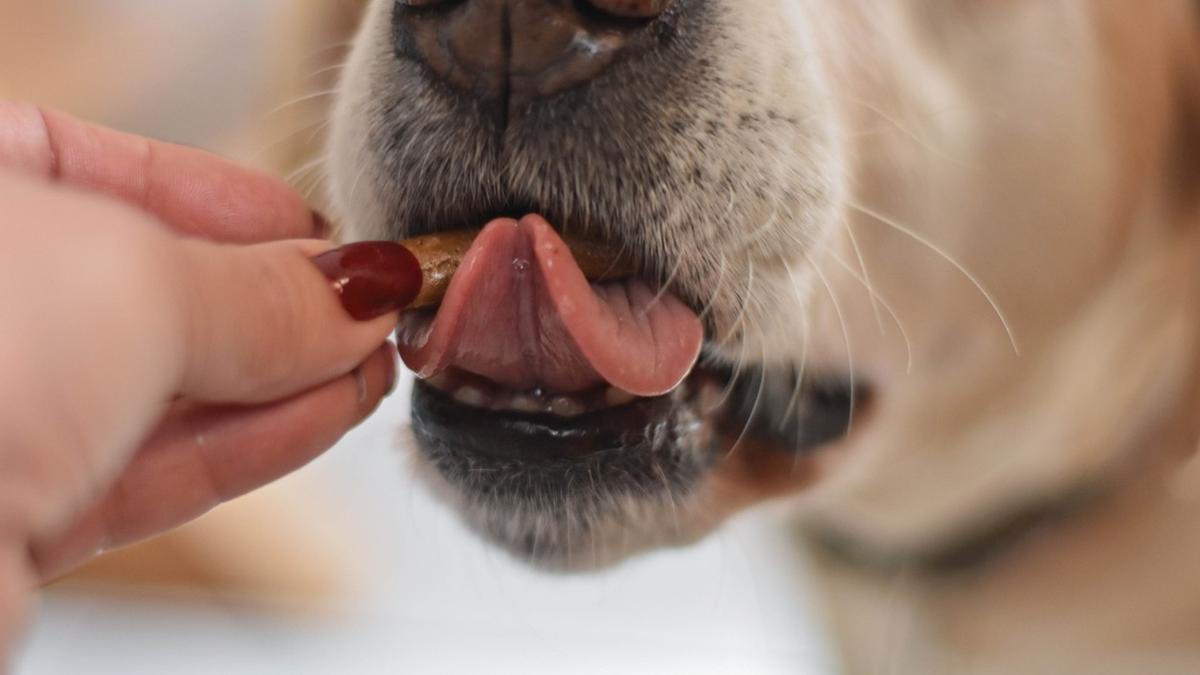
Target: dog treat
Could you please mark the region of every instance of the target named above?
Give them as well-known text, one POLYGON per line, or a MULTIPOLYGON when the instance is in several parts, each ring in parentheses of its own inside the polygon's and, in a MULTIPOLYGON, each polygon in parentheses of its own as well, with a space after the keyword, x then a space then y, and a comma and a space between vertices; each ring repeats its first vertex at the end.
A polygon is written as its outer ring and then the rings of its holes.
MULTIPOLYGON (((480 231, 476 229, 445 232, 417 237, 399 242, 411 251, 420 263, 423 279, 421 291, 409 308, 414 309, 431 307, 440 304, 453 277, 480 231)), ((585 277, 592 281, 611 281, 633 276, 635 269, 632 261, 610 246, 598 242, 568 237, 563 237, 585 277)))

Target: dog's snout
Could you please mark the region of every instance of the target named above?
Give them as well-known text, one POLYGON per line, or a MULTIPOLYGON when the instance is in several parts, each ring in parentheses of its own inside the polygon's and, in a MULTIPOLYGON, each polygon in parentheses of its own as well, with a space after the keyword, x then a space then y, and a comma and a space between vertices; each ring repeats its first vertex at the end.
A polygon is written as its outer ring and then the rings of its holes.
POLYGON ((394 35, 399 56, 424 62, 436 77, 479 98, 520 101, 553 95, 594 79, 617 59, 633 34, 665 11, 673 0, 403 0, 396 5, 394 35))

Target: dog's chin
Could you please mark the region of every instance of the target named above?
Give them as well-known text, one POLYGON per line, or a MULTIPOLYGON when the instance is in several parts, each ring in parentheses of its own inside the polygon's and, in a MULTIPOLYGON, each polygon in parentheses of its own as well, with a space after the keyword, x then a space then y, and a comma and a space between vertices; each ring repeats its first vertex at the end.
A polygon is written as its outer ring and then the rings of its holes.
POLYGON ((749 368, 736 373, 719 367, 701 365, 671 394, 649 398, 613 396, 611 390, 538 403, 534 395, 522 394, 516 404, 510 394, 458 373, 415 383, 412 400, 412 421, 421 464, 441 491, 475 530, 524 561, 546 569, 580 571, 610 565, 642 550, 689 543, 707 533, 725 514, 713 484, 734 455, 739 466, 757 462, 794 470, 812 450, 846 433, 856 392, 848 383, 832 380, 819 384, 801 383, 793 370, 749 368))
POLYGON ((449 489, 462 514, 484 535, 523 560, 551 569, 577 569, 606 565, 643 546, 669 544, 669 539, 690 537, 691 533, 655 531, 664 523, 660 515, 687 502, 719 455, 715 431, 687 385, 667 396, 637 400, 568 417, 551 413, 482 409, 465 403, 423 381, 413 389, 413 426, 422 457, 449 489), (619 530, 622 541, 608 541, 619 530))

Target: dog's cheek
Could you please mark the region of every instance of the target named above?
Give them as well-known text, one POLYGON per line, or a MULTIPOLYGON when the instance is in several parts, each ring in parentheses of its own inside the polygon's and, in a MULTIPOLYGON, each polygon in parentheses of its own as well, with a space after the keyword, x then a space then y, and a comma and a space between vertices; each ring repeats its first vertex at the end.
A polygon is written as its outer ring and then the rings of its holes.
POLYGON ((373 73, 387 66, 391 52, 386 46, 387 2, 372 2, 339 82, 337 99, 332 113, 330 134, 326 158, 329 196, 342 238, 348 241, 383 238, 387 228, 387 212, 380 200, 378 186, 382 178, 374 149, 370 145, 371 130, 379 114, 376 87, 387 86, 388 79, 374 80, 373 73))

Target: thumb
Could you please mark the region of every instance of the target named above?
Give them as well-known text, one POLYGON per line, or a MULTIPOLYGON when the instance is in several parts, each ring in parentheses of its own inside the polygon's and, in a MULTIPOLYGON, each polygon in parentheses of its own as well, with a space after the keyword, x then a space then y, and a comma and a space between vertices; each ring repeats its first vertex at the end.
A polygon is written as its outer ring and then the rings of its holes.
POLYGON ((377 350, 397 323, 397 311, 408 305, 420 290, 421 276, 417 260, 401 245, 384 242, 359 243, 331 250, 321 241, 290 241, 236 247, 197 241, 181 241, 179 302, 183 319, 184 364, 178 394, 200 401, 227 403, 262 403, 295 394, 349 372, 377 350))

